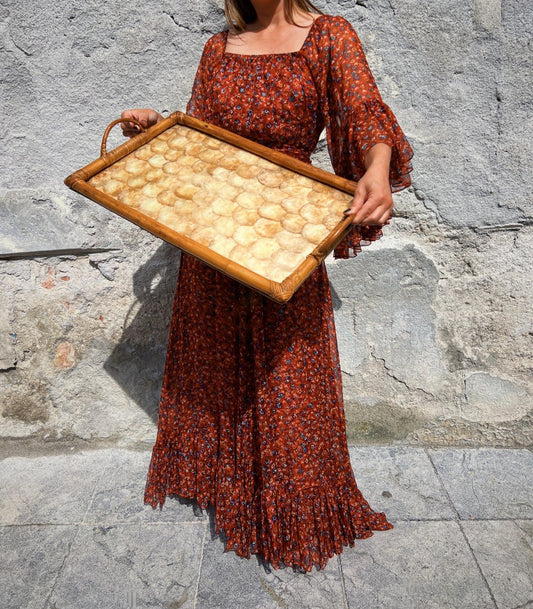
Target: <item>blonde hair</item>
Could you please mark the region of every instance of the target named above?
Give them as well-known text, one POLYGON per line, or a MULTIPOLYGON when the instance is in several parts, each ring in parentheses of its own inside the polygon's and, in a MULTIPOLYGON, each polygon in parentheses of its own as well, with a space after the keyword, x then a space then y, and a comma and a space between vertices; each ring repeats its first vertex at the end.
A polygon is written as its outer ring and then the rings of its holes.
MULTIPOLYGON (((242 32, 246 29, 246 25, 254 22, 257 18, 256 12, 250 0, 225 0, 224 5, 225 16, 229 26, 232 31, 242 32)), ((284 0, 284 10, 286 19, 289 23, 297 25, 294 20, 294 12, 299 9, 304 12, 315 12, 321 14, 323 13, 314 6, 310 0, 284 0)))

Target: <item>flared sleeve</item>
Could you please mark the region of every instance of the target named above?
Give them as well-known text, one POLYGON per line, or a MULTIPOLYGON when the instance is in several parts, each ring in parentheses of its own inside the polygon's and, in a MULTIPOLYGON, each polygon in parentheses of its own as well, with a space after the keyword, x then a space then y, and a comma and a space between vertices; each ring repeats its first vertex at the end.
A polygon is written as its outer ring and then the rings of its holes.
MULTIPOLYGON (((391 110, 383 101, 367 62, 359 39, 351 24, 342 17, 330 17, 328 21, 328 27, 323 29, 320 43, 324 62, 328 67, 326 81, 323 85, 325 122, 328 148, 333 168, 337 174, 357 182, 365 172, 364 158, 367 152, 375 144, 384 143, 391 147, 390 184, 394 193, 411 185, 410 173, 412 169, 411 161, 413 154, 411 147, 391 110)), ((334 255, 338 258, 345 258, 360 252, 360 247, 381 237, 380 226, 354 226, 348 236, 335 250, 334 255)))

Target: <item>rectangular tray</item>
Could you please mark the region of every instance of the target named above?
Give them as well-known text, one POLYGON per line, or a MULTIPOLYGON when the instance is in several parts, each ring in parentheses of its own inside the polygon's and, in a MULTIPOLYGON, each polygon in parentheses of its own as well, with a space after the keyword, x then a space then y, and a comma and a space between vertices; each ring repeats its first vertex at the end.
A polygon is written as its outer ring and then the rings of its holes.
POLYGON ((286 303, 310 274, 338 244, 350 229, 351 218, 342 214, 350 206, 356 184, 218 127, 198 120, 177 111, 162 121, 111 151, 106 151, 107 136, 111 127, 119 121, 112 122, 103 135, 101 157, 66 178, 66 185, 238 281, 281 303, 286 303))

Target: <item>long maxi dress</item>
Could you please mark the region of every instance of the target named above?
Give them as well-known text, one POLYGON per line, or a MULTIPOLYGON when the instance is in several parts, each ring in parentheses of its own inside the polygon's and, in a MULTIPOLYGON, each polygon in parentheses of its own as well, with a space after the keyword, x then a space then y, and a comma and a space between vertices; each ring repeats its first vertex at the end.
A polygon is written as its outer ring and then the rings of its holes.
MULTIPOLYGON (((226 548, 246 557, 257 552, 275 568, 286 565, 309 571, 315 566, 324 568, 329 558, 357 539, 369 537, 374 531, 394 528, 383 513, 374 512, 358 489, 351 466, 347 445, 340 370, 330 289, 324 264, 318 267, 288 303, 281 305, 254 292, 190 256, 183 253, 171 323, 159 414, 158 432, 147 477, 145 503, 162 506, 169 494, 195 499, 201 507, 215 506, 215 526, 226 537, 226 548)), ((315 20, 299 52, 263 55, 239 55, 225 52, 227 31, 213 36, 204 48, 187 111, 192 115, 308 162, 325 126, 332 163, 337 173, 356 180, 364 173, 363 153, 378 141, 392 146, 391 185, 394 191, 408 186, 412 152, 391 110, 382 102, 354 29, 344 18, 322 15, 315 20)), ((334 254, 343 258, 381 235, 379 227, 355 228, 334 254)))

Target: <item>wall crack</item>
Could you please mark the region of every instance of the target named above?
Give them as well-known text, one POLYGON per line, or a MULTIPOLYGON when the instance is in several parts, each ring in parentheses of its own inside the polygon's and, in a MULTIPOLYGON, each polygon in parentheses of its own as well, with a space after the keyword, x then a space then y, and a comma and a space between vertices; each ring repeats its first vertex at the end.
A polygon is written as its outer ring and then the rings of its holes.
POLYGON ((395 375, 391 368, 388 367, 385 359, 377 356, 371 351, 370 355, 377 361, 381 362, 388 376, 389 376, 397 382, 404 386, 408 391, 419 391, 428 396, 435 398, 434 394, 422 388, 417 386, 413 388, 406 382, 395 375))

